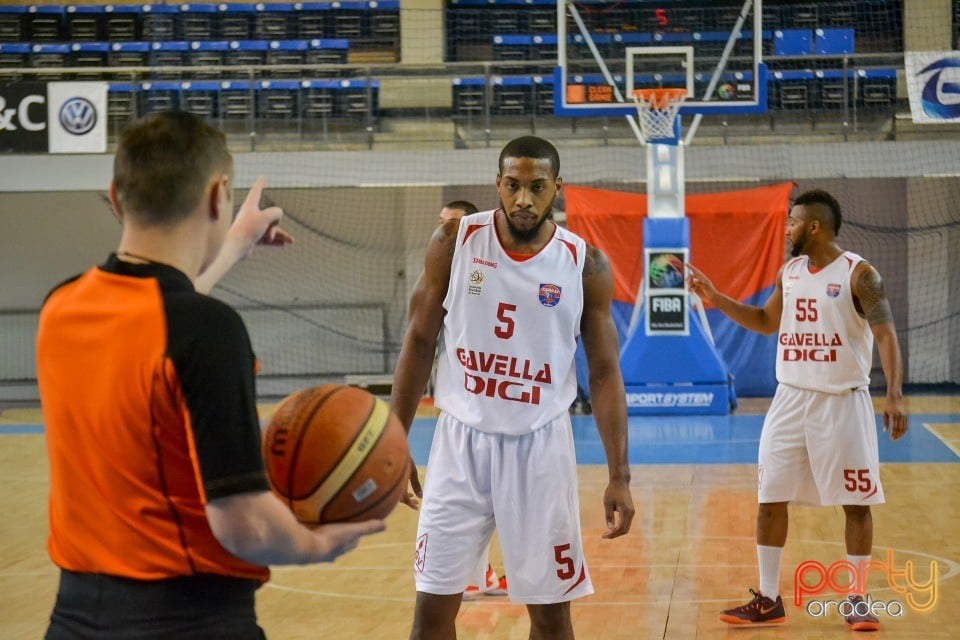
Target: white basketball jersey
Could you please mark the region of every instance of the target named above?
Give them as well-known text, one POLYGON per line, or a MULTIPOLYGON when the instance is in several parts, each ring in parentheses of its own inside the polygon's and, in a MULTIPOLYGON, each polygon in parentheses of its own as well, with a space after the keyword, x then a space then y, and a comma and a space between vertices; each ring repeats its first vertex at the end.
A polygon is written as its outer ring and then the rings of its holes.
POLYGON ((778 338, 776 373, 779 382, 800 388, 831 393, 840 393, 869 385, 873 346, 873 335, 866 320, 855 309, 850 283, 854 267, 864 259, 850 252, 845 252, 830 264, 816 272, 810 270, 808 256, 797 257, 786 264, 782 273, 783 307, 778 338))
POLYGON ((579 236, 557 226, 553 236, 538 253, 524 260, 513 259, 502 247, 495 228, 494 210, 463 217, 458 231, 447 293, 443 303, 446 312, 439 351, 435 399, 436 406, 466 425, 485 432, 515 435, 530 433, 567 410, 577 395, 574 357, 583 304, 582 275, 586 244, 579 236))

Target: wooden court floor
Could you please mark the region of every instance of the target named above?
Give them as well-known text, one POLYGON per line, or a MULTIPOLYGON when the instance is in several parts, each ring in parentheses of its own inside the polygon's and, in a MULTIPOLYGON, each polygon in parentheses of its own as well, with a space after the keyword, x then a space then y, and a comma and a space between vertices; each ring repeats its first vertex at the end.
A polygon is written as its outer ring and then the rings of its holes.
MULTIPOLYGON (((877 635, 848 632, 835 610, 821 617, 793 605, 795 567, 811 559, 826 565, 843 558, 843 514, 839 508, 791 508, 789 534, 782 567, 781 590, 787 610, 787 623, 774 628, 732 629, 716 618, 721 609, 743 603, 758 580, 755 562, 755 464, 648 464, 632 466, 632 486, 638 512, 630 535, 612 542, 600 538, 604 528, 601 496, 605 483, 605 467, 588 465, 579 468, 582 520, 589 566, 597 593, 572 604, 577 638, 603 640, 731 638, 738 640, 777 638, 821 640, 859 636, 903 639, 953 639, 960 635, 960 463, 884 463, 882 474, 887 503, 874 509, 875 537, 874 558, 890 561, 891 572, 874 571, 869 578, 871 596, 897 610, 893 601, 903 604, 899 616, 881 615, 882 629, 877 635), (904 590, 906 568, 914 582, 904 590)), ((388 519, 388 531, 365 540, 356 551, 330 565, 275 569, 271 582, 258 593, 260 623, 272 640, 406 638, 412 617, 414 594, 412 560, 417 514, 401 506, 388 519)), ((47 472, 42 434, 6 432, 4 426, 29 422, 33 413, 9 409, 0 414, 0 480, 4 513, 0 528, 0 640, 41 638, 55 595, 57 575, 45 551, 47 472)), ((457 623, 460 639, 523 639, 529 634, 524 608, 505 597, 481 596, 464 604, 457 623)), ((949 415, 935 424, 911 424, 911 429, 928 428, 955 453, 960 452, 960 397, 920 397, 909 400, 910 413, 949 415)), ((498 550, 494 545, 492 561, 501 572, 498 550)), ((829 591, 812 598, 841 600, 829 591)))

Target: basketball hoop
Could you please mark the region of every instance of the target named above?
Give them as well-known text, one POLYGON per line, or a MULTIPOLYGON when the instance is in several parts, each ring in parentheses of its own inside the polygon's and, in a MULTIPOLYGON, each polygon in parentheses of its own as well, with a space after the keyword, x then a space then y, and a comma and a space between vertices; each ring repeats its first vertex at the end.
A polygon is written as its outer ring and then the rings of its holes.
POLYGON ((675 139, 674 123, 680 108, 687 96, 687 89, 675 88, 657 88, 655 89, 639 89, 633 91, 633 99, 637 109, 641 133, 645 142, 675 139))

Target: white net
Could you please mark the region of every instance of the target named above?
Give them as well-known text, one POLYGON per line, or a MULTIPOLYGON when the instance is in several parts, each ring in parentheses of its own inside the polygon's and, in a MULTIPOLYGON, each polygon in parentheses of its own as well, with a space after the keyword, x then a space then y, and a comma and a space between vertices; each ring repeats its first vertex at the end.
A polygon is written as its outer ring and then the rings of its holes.
POLYGON ((633 92, 633 99, 638 111, 638 118, 641 132, 644 142, 671 139, 675 138, 674 125, 678 112, 686 96, 686 91, 682 89, 653 89, 651 90, 638 90, 633 92))

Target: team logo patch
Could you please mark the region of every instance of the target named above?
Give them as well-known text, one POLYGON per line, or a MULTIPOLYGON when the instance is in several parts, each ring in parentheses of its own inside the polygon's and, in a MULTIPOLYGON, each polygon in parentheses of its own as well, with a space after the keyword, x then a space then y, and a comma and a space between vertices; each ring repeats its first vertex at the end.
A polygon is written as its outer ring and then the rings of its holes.
POLYGON ((553 307, 559 304, 561 296, 561 287, 553 284, 541 284, 539 289, 538 296, 540 303, 546 307, 553 307))
POLYGON ((468 294, 476 295, 480 295, 482 290, 481 285, 484 279, 484 273, 478 270, 475 270, 470 273, 469 277, 468 294))
POLYGON ((417 541, 415 556, 415 565, 418 571, 422 573, 425 565, 427 541, 428 539, 428 534, 424 533, 417 541))
POLYGON ((832 283, 827 285, 826 290, 827 295, 832 298, 836 298, 840 294, 841 288, 841 284, 832 283))

